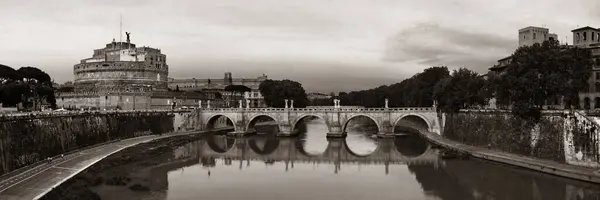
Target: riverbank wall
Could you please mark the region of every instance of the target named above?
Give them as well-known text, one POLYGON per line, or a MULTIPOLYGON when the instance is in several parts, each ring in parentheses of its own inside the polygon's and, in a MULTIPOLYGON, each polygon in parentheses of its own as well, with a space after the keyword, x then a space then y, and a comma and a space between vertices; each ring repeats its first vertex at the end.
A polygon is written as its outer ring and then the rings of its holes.
POLYGON ((481 147, 502 152, 525 156, 536 159, 549 160, 569 165, 594 168, 600 168, 600 156, 599 149, 600 125, 580 111, 544 111, 541 118, 537 123, 525 120, 507 111, 491 110, 464 110, 459 113, 453 114, 446 114, 446 118, 443 136, 454 141, 477 147, 481 147))
POLYGON ((14 115, 0 116, 0 175, 4 174, 23 167, 37 163, 47 158, 106 142, 152 134, 159 134, 172 132, 190 123, 184 114, 166 112, 138 111, 118 112, 82 112, 78 113, 23 115, 16 116, 14 115))

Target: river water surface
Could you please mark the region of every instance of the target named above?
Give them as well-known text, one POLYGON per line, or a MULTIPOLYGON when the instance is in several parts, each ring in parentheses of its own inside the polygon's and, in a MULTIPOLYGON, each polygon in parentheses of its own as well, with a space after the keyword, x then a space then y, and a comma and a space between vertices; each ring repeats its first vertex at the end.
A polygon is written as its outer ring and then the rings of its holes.
POLYGON ((137 176, 147 180, 146 185, 151 191, 138 191, 118 190, 102 187, 93 189, 104 199, 141 199, 174 200, 219 199, 312 200, 352 199, 379 200, 396 199, 417 200, 440 199, 448 200, 503 199, 569 200, 574 199, 599 199, 600 187, 596 185, 552 176, 479 160, 445 160, 438 157, 438 150, 416 136, 411 134, 393 139, 372 139, 373 127, 362 124, 348 124, 346 139, 326 139, 327 127, 319 121, 308 121, 299 126, 300 136, 295 138, 278 138, 273 136, 274 128, 256 129, 259 134, 250 137, 234 139, 221 135, 211 135, 201 140, 179 147, 173 151, 169 162, 140 171, 137 176))

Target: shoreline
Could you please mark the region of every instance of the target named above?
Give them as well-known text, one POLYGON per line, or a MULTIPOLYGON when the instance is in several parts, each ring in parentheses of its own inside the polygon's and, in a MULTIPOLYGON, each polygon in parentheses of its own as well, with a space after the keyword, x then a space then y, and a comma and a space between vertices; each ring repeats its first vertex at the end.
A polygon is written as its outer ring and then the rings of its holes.
MULTIPOLYGON (((157 138, 121 149, 121 150, 109 155, 56 186, 51 190, 38 198, 43 200, 74 199, 79 199, 86 197, 85 199, 101 199, 99 194, 95 191, 95 187, 103 185, 108 186, 123 186, 132 180, 131 174, 114 173, 114 176, 108 176, 103 173, 113 170, 120 172, 132 172, 145 167, 154 166, 161 163, 165 159, 164 155, 170 153, 176 148, 180 146, 204 137, 205 131, 195 132, 181 133, 169 137, 157 138), (126 166, 125 170, 118 168, 122 168, 126 166)), ((137 183, 123 189, 135 191, 147 189, 147 186, 137 183)))
POLYGON ((596 173, 599 169, 576 166, 549 160, 545 160, 507 153, 496 150, 468 145, 454 141, 432 132, 421 132, 421 135, 429 142, 443 147, 452 150, 467 154, 477 159, 484 160, 506 165, 522 168, 552 175, 591 183, 600 184, 600 174, 596 173))

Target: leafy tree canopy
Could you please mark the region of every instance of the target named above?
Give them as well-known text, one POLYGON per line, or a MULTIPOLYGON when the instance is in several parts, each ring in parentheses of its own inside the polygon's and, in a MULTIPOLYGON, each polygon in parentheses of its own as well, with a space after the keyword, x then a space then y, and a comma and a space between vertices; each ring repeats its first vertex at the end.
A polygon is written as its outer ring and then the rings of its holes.
POLYGON ((560 46, 558 41, 546 41, 546 42, 518 48, 512 56, 512 61, 508 66, 505 74, 501 75, 501 82, 497 86, 496 91, 502 91, 498 97, 502 101, 508 102, 512 107, 514 112, 519 115, 525 117, 532 117, 539 120, 539 114, 542 107, 548 100, 555 100, 562 96, 568 100, 576 98, 579 92, 587 89, 592 67, 592 57, 589 50, 581 48, 560 46))
POLYGON ((285 99, 294 100, 294 107, 299 108, 305 108, 308 104, 308 99, 305 90, 299 82, 288 80, 274 80, 268 79, 259 84, 259 89, 264 98, 266 104, 270 107, 282 108, 285 107, 285 99))
POLYGON ((454 70, 451 76, 443 79, 436 84, 433 95, 435 100, 438 101, 438 108, 444 112, 457 112, 461 109, 470 107, 471 106, 482 105, 480 106, 486 105, 489 98, 486 88, 486 81, 484 77, 473 71, 465 68, 461 68, 458 70, 454 70))

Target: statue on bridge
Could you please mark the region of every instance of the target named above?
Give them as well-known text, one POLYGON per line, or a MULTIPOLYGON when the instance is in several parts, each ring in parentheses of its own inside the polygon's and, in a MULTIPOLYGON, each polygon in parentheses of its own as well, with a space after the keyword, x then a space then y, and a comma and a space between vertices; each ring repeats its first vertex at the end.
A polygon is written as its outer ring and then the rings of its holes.
POLYGON ((388 104, 388 100, 386 97, 385 102, 385 108, 389 108, 388 104))
POLYGON ((246 108, 250 108, 250 100, 246 100, 246 108))

